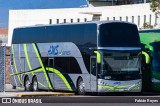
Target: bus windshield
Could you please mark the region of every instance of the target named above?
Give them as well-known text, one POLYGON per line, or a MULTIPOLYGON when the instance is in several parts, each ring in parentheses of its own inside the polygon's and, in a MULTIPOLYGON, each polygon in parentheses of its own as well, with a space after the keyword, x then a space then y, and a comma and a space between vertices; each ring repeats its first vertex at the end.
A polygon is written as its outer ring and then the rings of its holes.
POLYGON ((106 76, 107 76, 106 78, 113 80, 130 80, 139 79, 140 77, 139 72, 140 74, 140 60, 139 56, 135 55, 130 56, 132 55, 129 53, 124 53, 122 54, 118 53, 118 55, 113 53, 111 56, 110 54, 110 56, 105 53, 103 55, 102 68, 101 75, 106 76))
POLYGON ((114 23, 109 23, 107 24, 103 24, 99 26, 99 31, 98 42, 98 46, 101 47, 127 47, 125 46, 130 47, 140 47, 140 40, 137 28, 138 27, 132 24, 114 23))
POLYGON ((152 66, 153 70, 159 72, 160 72, 160 42, 153 42, 154 43, 151 43, 152 48, 153 46, 153 51, 154 49, 152 56, 153 54, 152 66))

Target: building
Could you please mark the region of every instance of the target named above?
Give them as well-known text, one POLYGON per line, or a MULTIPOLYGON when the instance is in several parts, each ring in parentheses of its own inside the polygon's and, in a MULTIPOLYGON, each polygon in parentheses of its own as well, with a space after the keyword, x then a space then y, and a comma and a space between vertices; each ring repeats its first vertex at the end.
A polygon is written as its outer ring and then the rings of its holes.
POLYGON ((8 29, 6 28, 0 28, 0 45, 6 45, 7 43, 7 42, 8 38, 7 40, 8 34, 8 29))
MULTIPOLYGON (((17 27, 33 26, 38 25, 58 24, 63 23, 82 22, 96 20, 118 20, 131 22, 137 24, 138 28, 142 28, 145 22, 146 23, 147 23, 154 26, 156 23, 157 25, 157 18, 156 20, 155 15, 150 9, 150 4, 148 3, 132 4, 126 5, 121 5, 107 6, 101 5, 98 3, 101 1, 107 1, 107 3, 110 3, 114 1, 126 1, 124 0, 90 0, 88 2, 89 5, 93 5, 94 4, 98 5, 100 6, 88 6, 90 7, 81 6, 81 8, 71 8, 51 9, 38 9, 18 10, 10 10, 9 13, 9 29, 8 46, 10 46, 12 37, 13 29, 17 27), (95 2, 97 1, 97 4, 95 2)), ((135 2, 133 3, 137 3, 139 1, 143 1, 141 0, 132 0, 135 2)), ((148 0, 145 0, 145 2, 148 2, 148 0)), ((133 1, 131 0, 126 0, 127 1, 133 1)))

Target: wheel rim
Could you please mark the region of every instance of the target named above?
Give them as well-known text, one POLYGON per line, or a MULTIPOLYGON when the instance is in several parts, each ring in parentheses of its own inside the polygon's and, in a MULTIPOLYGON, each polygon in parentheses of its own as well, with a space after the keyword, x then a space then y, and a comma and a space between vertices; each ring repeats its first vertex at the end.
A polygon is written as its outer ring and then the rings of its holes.
POLYGON ((34 81, 33 84, 33 90, 36 91, 38 90, 38 85, 37 81, 34 81))
POLYGON ((26 90, 29 90, 30 84, 29 80, 26 80, 25 84, 26 90))
POLYGON ((82 94, 84 91, 84 82, 82 80, 79 84, 79 90, 82 94))

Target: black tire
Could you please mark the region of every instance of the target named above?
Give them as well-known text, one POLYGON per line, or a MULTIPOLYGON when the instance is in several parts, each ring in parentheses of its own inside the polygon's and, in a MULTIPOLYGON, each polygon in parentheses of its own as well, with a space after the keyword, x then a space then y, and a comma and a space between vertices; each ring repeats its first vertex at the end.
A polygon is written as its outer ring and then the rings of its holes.
POLYGON ((151 70, 152 70, 150 66, 152 65, 150 64, 146 64, 146 60, 144 56, 142 56, 142 89, 141 93, 146 92, 148 92, 152 90, 152 75, 151 77, 152 73, 151 70))
POLYGON ((84 87, 84 83, 82 78, 80 78, 78 79, 77 88, 77 93, 80 95, 85 95, 86 93, 84 87))
POLYGON ((30 91, 30 82, 28 77, 26 77, 24 81, 24 90, 26 91, 30 91))
POLYGON ((35 91, 39 91, 37 78, 36 75, 34 78, 33 76, 32 85, 32 90, 35 91))

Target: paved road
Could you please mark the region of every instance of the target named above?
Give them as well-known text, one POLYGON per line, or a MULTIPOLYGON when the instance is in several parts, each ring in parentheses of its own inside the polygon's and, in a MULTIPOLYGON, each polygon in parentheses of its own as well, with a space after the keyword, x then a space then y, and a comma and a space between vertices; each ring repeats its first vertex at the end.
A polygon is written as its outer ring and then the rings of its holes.
MULTIPOLYGON (((65 103, 63 104, 69 103, 74 104, 75 102, 78 106, 80 102, 81 103, 85 103, 92 104, 94 104, 89 106, 93 106, 94 106, 95 102, 97 105, 97 102, 99 106, 103 106, 99 104, 113 103, 117 103, 115 104, 121 103, 121 104, 125 103, 131 106, 133 106, 129 104, 132 103, 136 103, 138 104, 135 106, 142 106, 137 103, 149 104, 156 103, 160 103, 160 93, 153 93, 135 94, 116 94, 116 95, 111 93, 104 96, 105 95, 98 96, 94 96, 89 94, 85 96, 78 96, 78 95, 63 97, 65 96, 58 96, 60 97, 55 96, 39 97, 21 97, 21 99, 41 99, 42 103, 52 103, 56 104, 65 103)), ((22 93, 25 91, 21 88, 17 88, 16 90, 11 89, 11 86, 9 85, 7 85, 7 88, 5 93, 0 93, 0 97, 12 97, 16 99, 16 93, 22 93)), ((128 106, 126 105, 118 105, 121 106, 128 106)), ((54 93, 52 92, 45 92, 48 93, 54 93)), ((160 104, 156 105, 159 106, 160 106, 160 104)), ((114 106, 118 106, 116 105, 111 105, 114 106)), ((71 106, 73 105, 68 105, 71 106)), ((150 105, 145 105, 148 106, 150 105)), ((26 91, 25 93, 27 93, 26 91)), ((90 105, 86 105, 88 106, 90 105)))
MULTIPOLYGON (((35 102, 32 100, 34 100, 38 101, 34 103, 148 103, 150 103, 148 104, 159 103, 160 105, 160 96, 67 96, 69 97, 65 96, 61 96, 57 97, 54 96, 50 97, 52 96, 48 97, 48 96, 46 97, 20 97, 22 98, 16 97, 12 97, 10 101, 12 102, 10 103, 33 103, 35 102), (25 99, 28 102, 24 102, 25 99)), ((3 99, 1 99, 0 102, 2 102, 1 100, 3 99)))
POLYGON ((71 96, 67 97, 53 97, 41 98, 43 103, 160 103, 160 96, 144 96, 146 97, 142 96, 117 96, 119 97, 115 96, 71 96))
MULTIPOLYGON (((160 106, 160 104, 154 104, 142 103, 144 104, 140 103, 134 103, 136 104, 130 103, 112 103, 114 104, 108 103, 103 104, 105 103, 48 103, 46 104, 13 104, 11 105, 14 106, 23 106, 21 105, 26 106, 160 106)), ((2 105, 3 106, 10 106, 11 104, 0 104, 0 106, 2 105)))

